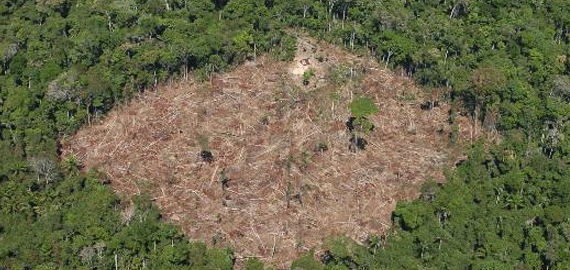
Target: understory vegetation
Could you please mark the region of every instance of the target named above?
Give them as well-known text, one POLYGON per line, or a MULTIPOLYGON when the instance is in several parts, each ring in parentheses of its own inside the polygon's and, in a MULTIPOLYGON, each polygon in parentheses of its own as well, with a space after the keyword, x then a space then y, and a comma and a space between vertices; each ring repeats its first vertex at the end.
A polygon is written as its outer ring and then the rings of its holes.
MULTIPOLYGON (((267 53, 278 59, 291 60, 295 51, 295 31, 305 31, 316 37, 377 58, 383 65, 413 78, 427 89, 441 89, 445 101, 454 104, 449 121, 458 113, 468 114, 486 129, 499 132, 503 137, 501 143, 486 147, 482 141, 474 143, 469 158, 448 174, 448 181, 441 186, 428 181, 417 201, 399 203, 393 215, 394 229, 385 236, 371 237, 363 246, 343 238, 331 240, 325 247, 328 251, 317 259, 310 254, 300 258, 292 267, 303 269, 561 269, 570 268, 570 181, 568 163, 570 156, 570 64, 568 60, 570 36, 570 1, 489 1, 305 0, 283 1, 261 0, 124 0, 7 0, 0 3, 0 186, 0 269, 131 269, 135 268, 162 269, 231 269, 235 261, 232 252, 225 249, 208 249, 202 244, 191 243, 183 238, 177 228, 160 222, 160 215, 142 195, 133 206, 116 198, 105 185, 106 178, 96 172, 80 173, 81 165, 74 157, 59 158, 59 140, 118 104, 164 81, 185 75, 189 70, 205 79, 212 72, 222 72, 246 60, 255 60, 258 54, 267 53)), ((261 262, 251 259, 247 264, 248 269, 263 269, 261 262)))

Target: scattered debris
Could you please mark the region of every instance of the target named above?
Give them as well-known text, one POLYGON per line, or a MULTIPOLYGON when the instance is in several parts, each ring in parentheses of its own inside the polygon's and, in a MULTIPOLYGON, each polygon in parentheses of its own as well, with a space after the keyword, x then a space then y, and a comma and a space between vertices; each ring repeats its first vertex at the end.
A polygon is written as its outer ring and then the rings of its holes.
MULTIPOLYGON (((396 98, 407 92, 423 100, 428 97, 409 80, 383 69, 372 58, 356 57, 333 46, 306 39, 318 50, 314 55, 326 55, 327 60, 320 62, 311 57, 308 66, 303 67, 298 60, 291 62, 276 62, 268 57, 259 57, 257 66, 241 66, 228 74, 216 75, 214 80, 202 83, 192 79, 164 85, 110 112, 99 123, 87 126, 64 141, 62 157, 74 152, 87 169, 97 167, 112 179, 110 186, 123 196, 129 197, 144 192, 149 194, 166 219, 181 225, 184 233, 190 238, 232 248, 239 258, 255 256, 277 267, 287 267, 301 252, 320 247, 324 236, 343 234, 358 241, 364 241, 372 234, 382 234, 389 228, 391 213, 398 200, 419 196, 419 187, 427 178, 444 179, 441 167, 454 165, 449 142, 448 104, 437 104, 443 108, 427 115, 418 110, 419 102, 400 103, 396 98), (378 112, 368 116, 367 121, 377 127, 363 135, 356 120, 350 117, 349 106, 355 95, 365 95, 379 107, 378 112), (301 75, 309 68, 315 68, 317 75, 327 79, 316 80, 315 87, 303 87, 301 75), (348 140, 354 152, 366 149, 356 156, 345 149, 348 140), (296 75, 289 71, 299 66, 306 68, 296 75), (411 134, 406 128, 412 121, 417 128, 411 134), (164 132, 168 137, 152 136, 164 132), (205 161, 212 166, 202 166, 205 161)), ((459 142, 470 137, 460 121, 459 142)))

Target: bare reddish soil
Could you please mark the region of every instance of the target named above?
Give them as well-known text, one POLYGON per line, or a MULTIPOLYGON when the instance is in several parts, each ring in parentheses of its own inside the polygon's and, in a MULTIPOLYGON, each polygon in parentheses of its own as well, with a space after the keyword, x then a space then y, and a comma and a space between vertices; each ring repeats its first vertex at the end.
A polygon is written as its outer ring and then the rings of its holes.
POLYGON ((361 243, 371 234, 381 234, 391 226, 390 217, 397 200, 413 198, 424 181, 429 178, 444 181, 442 170, 457 157, 449 147, 448 105, 443 103, 429 111, 420 110, 420 104, 429 98, 407 78, 398 76, 382 68, 370 58, 356 57, 334 47, 305 39, 308 45, 300 46, 299 55, 294 63, 278 62, 261 57, 256 63, 248 63, 227 74, 212 77, 210 82, 200 83, 191 78, 161 86, 126 105, 118 107, 97 123, 86 127, 73 136, 64 140, 63 156, 76 155, 87 168, 94 167, 106 173, 114 190, 125 197, 147 192, 161 210, 166 220, 179 224, 189 238, 208 242, 212 245, 232 247, 239 261, 250 256, 256 256, 275 266, 284 267, 300 254, 321 246, 326 237, 346 235, 361 243), (368 118, 376 128, 364 136, 368 143, 365 150, 353 152, 348 148, 350 135, 345 125, 350 115, 349 102, 359 94, 372 98, 380 112, 368 118), (308 86, 301 85, 301 75, 290 72, 299 68, 300 59, 316 71, 308 86), (211 151, 213 157, 211 164, 200 157, 203 150, 211 151))

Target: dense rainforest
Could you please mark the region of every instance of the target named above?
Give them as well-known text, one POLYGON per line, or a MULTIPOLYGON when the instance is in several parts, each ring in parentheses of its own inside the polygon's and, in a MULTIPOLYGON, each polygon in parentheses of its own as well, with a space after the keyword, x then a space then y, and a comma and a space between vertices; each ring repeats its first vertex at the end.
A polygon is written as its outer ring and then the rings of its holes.
MULTIPOLYGON (((457 0, 412 1, 394 0, 303 0, 283 1, 261 0, 36 0, 7 0, 0 3, 0 206, 0 269, 140 269, 232 269, 234 262, 232 251, 225 249, 211 249, 183 238, 176 227, 160 222, 160 215, 144 195, 132 206, 120 200, 104 185, 105 177, 96 171, 80 173, 81 165, 74 157, 58 158, 59 140, 115 106, 166 80, 182 76, 191 71, 203 79, 213 72, 222 72, 263 52, 283 60, 291 59, 295 50, 295 31, 305 31, 313 36, 363 54, 371 54, 384 65, 413 78, 427 89, 440 89, 446 101, 455 104, 448 121, 453 124, 458 113, 468 114, 485 128, 499 132, 503 136, 501 144, 487 146, 482 142, 474 143, 468 159, 448 174, 448 182, 441 186, 427 181, 418 200, 400 203, 393 214, 394 229, 384 237, 371 237, 364 246, 343 238, 331 240, 325 248, 329 251, 317 261, 310 253, 293 263, 292 268, 307 269, 563 269, 570 267, 570 184, 569 161, 570 65, 568 61, 570 36, 570 0, 479 1, 457 0)), ((247 269, 262 269, 260 262, 249 260, 247 269)))

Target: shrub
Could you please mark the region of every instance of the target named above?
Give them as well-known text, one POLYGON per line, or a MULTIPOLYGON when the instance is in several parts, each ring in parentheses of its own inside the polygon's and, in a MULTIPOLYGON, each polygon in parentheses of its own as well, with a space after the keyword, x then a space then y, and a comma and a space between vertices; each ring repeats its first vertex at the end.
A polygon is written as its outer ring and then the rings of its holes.
POLYGON ((303 76, 303 83, 304 85, 308 85, 310 80, 315 74, 315 69, 313 68, 309 68, 308 70, 304 72, 302 76, 303 76))
POLYGON ((367 118, 370 115, 379 111, 378 107, 374 103, 372 100, 366 97, 360 97, 353 100, 350 105, 350 109, 352 114, 352 116, 347 123, 351 132, 354 127, 360 127, 363 131, 368 132, 373 130, 374 126, 367 118))

